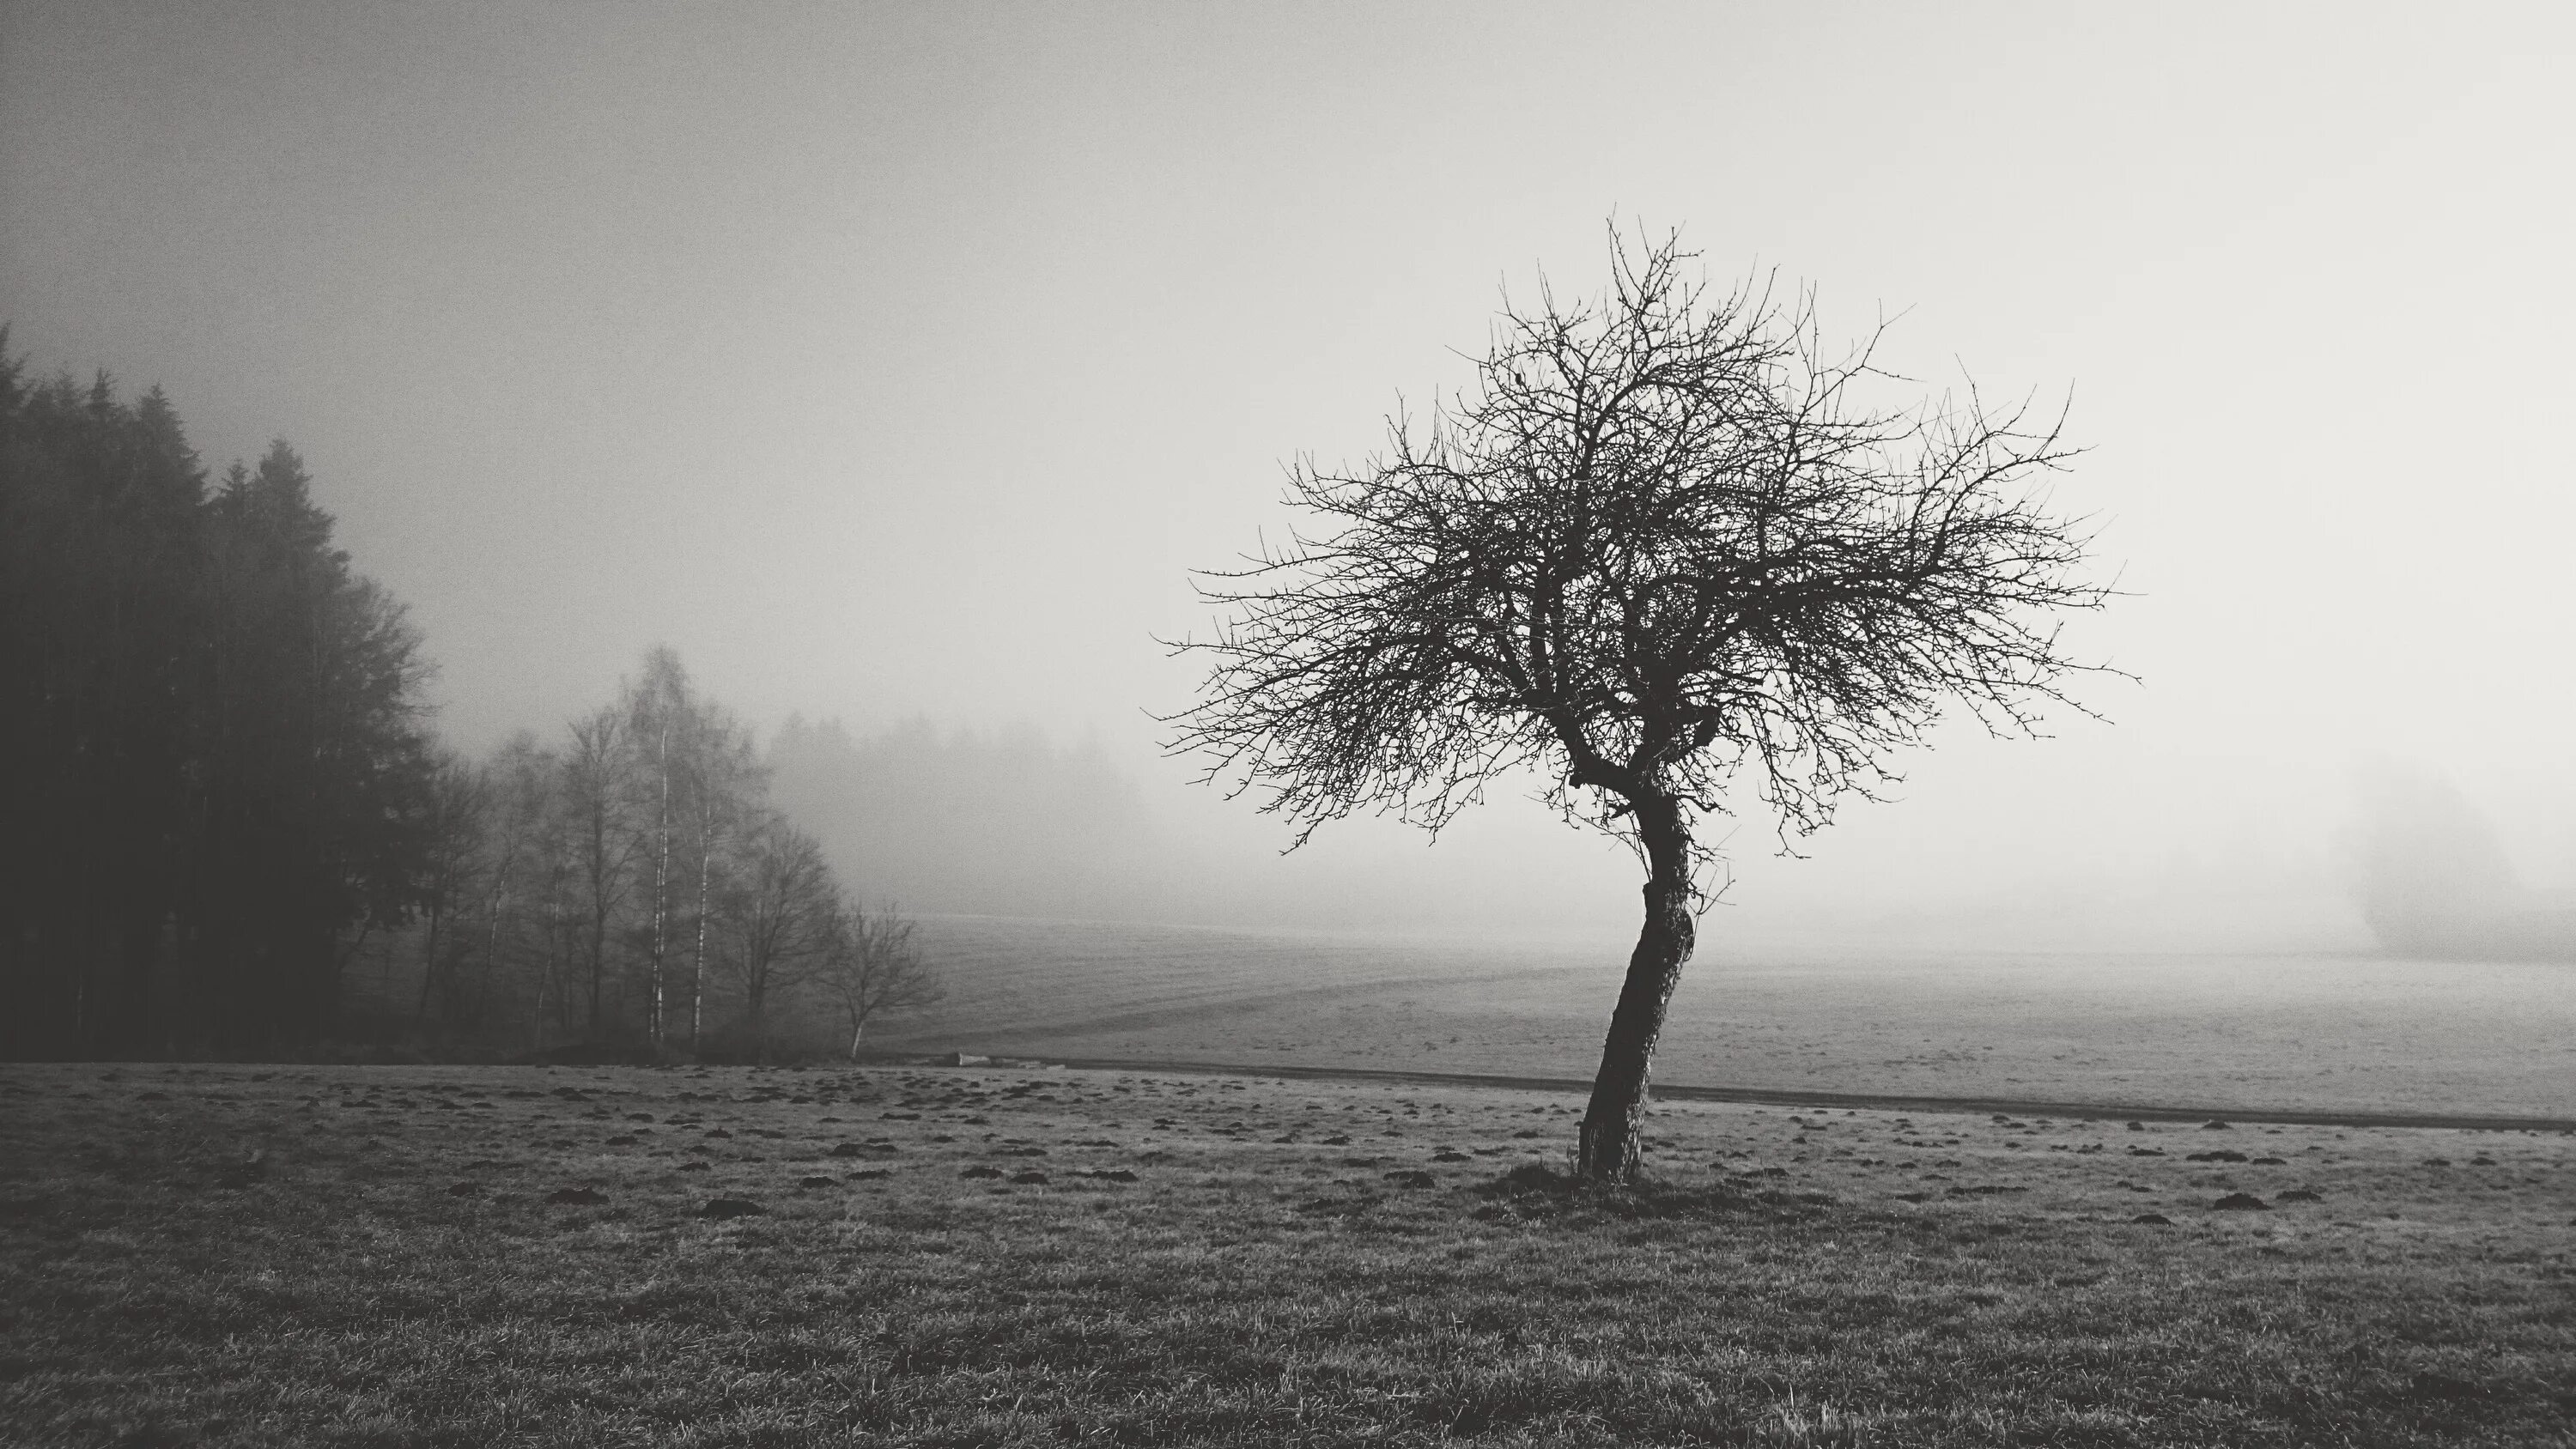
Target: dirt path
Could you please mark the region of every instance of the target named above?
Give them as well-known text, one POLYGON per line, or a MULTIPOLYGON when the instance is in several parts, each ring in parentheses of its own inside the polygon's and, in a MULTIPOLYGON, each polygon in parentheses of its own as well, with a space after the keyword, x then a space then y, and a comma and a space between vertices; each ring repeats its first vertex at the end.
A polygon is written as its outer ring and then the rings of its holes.
MULTIPOLYGON (((2488 1131, 2576 1132, 2576 1118, 2286 1110, 2065 1102, 1979 1097, 1912 1096, 1656 1084, 1654 1094, 1667 1099, 1862 1110, 1993 1114, 2090 1120, 2222 1121, 2355 1128, 2416 1128, 2488 1131)), ((1338 1080, 1589 1093, 1592 1083, 1582 1079, 1151 1059, 1065 1059, 1062 1064, 1071 1069, 1195 1074, 1307 1080, 1338 1080)))

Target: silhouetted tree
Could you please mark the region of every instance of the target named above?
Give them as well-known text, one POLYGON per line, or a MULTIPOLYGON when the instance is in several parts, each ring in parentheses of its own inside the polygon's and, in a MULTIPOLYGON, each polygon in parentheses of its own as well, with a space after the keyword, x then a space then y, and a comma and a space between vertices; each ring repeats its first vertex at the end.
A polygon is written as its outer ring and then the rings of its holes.
POLYGON ((689 718, 690 732, 681 775, 685 805, 685 865, 695 876, 695 890, 688 907, 691 954, 689 1050, 699 1049, 704 1029, 710 930, 716 904, 714 893, 720 861, 734 848, 759 811, 768 773, 755 761, 751 734, 718 705, 702 700, 689 718))
POLYGON ((852 905, 839 912, 823 954, 816 979, 846 1022, 849 1032, 848 1056, 856 1060, 867 1024, 882 1015, 935 1004, 945 998, 945 988, 937 973, 922 958, 912 942, 914 923, 892 910, 871 915, 852 905))
POLYGON ((193 886, 180 921, 192 951, 198 1014, 218 1044, 237 1050, 309 1043, 328 1023, 353 939, 404 918, 415 899, 433 766, 418 693, 426 674, 418 635, 390 595, 349 570, 347 554, 331 547, 332 519, 310 501, 310 479, 293 450, 279 441, 252 471, 235 466, 207 509, 207 591, 211 631, 197 688, 197 769, 201 783, 193 886))
MULTIPOLYGON (((424 962, 415 997, 425 1005, 453 993, 458 1009, 441 1013, 447 1026, 505 1009, 535 1049, 569 1038, 670 1043, 681 1031, 673 1013, 686 1010, 692 1051, 703 1032, 710 977, 726 988, 723 1005, 762 1012, 802 980, 814 950, 801 919, 761 891, 778 859, 777 827, 763 803, 766 773, 756 762, 749 734, 727 711, 695 690, 675 653, 656 647, 614 700, 573 720, 559 749, 522 733, 474 770, 481 783, 469 853, 431 852, 418 886, 417 937, 405 942, 402 959, 424 962), (440 915, 440 897, 453 897, 452 918, 440 915)), ((461 802, 450 801, 434 819, 464 818, 461 802)))
POLYGON ((0 819, 7 820, 0 893, 0 968, 9 974, 8 1010, 28 1036, 12 1045, 23 1052, 39 1041, 101 1055, 138 1048, 150 1023, 152 982, 183 864, 175 828, 185 812, 189 734, 185 687, 198 606, 196 556, 204 476, 167 401, 156 389, 129 408, 103 372, 83 389, 66 376, 26 389, 0 332, 0 692, 0 819))
POLYGON ((728 948, 722 956, 742 994, 746 1021, 757 1051, 766 1056, 770 1006, 776 997, 801 983, 818 967, 832 940, 842 910, 839 892, 819 842, 774 811, 762 810, 749 821, 741 837, 735 866, 718 900, 728 948))
POLYGON ((645 943, 648 966, 647 1040, 658 1047, 665 1039, 665 972, 673 904, 673 849, 677 825, 686 815, 686 801, 674 799, 687 776, 687 756, 694 737, 695 701, 688 677, 675 651, 664 645, 648 650, 642 675, 623 688, 636 769, 644 778, 641 804, 647 837, 643 854, 649 863, 648 930, 645 943))
POLYGON ((575 996, 588 913, 580 899, 574 812, 567 804, 565 757, 538 744, 534 735, 524 731, 501 747, 489 764, 501 801, 489 818, 502 837, 486 844, 497 863, 490 930, 502 960, 527 1000, 531 1047, 544 1048, 550 1036, 571 1036, 575 1030, 575 996))
POLYGON ((633 740, 628 712, 608 704, 571 724, 571 743, 563 758, 559 795, 582 926, 580 967, 587 1000, 587 1031, 594 1040, 601 1038, 607 1027, 604 993, 614 926, 635 885, 636 869, 646 843, 634 826, 633 740))
POLYGON ((474 919, 498 902, 494 877, 505 868, 506 853, 516 842, 493 816, 495 799, 487 768, 449 752, 440 752, 433 767, 420 824, 420 871, 417 888, 421 983, 417 1013, 426 1020, 433 1013, 450 1030, 476 1026, 488 1001, 486 987, 496 959, 482 921, 474 919), (480 962, 480 969, 469 973, 468 961, 480 962))
POLYGON ((1783 841, 1828 823, 1836 800, 1891 779, 1884 760, 1956 703, 1997 731, 2027 732, 2070 666, 2047 614, 2101 605, 2105 591, 2074 579, 2082 544, 2028 489, 2069 456, 2054 425, 1969 399, 1888 412, 1860 400, 1876 375, 1866 347, 1840 361, 1822 357, 1810 308, 1746 289, 1712 298, 1672 240, 1635 251, 1613 239, 1612 285, 1592 302, 1504 308, 1473 392, 1438 408, 1427 431, 1392 420, 1387 453, 1346 474, 1295 466, 1289 498, 1317 527, 1203 591, 1231 617, 1212 641, 1179 645, 1214 656, 1199 703, 1175 717, 1171 749, 1208 757, 1208 777, 1262 790, 1303 842, 1320 823, 1361 810, 1395 811, 1437 830, 1497 778, 1535 769, 1555 805, 1627 840, 1645 866, 1645 919, 1613 1014, 1576 1158, 1584 1175, 1622 1181, 1635 1171, 1651 1056, 1708 892, 1692 814, 1716 811, 1739 775, 1779 817, 1783 841))
POLYGON ((640 926, 648 979, 647 1039, 658 1046, 668 1037, 668 969, 675 937, 685 928, 690 936, 689 1041, 694 1050, 703 1025, 706 922, 716 858, 755 802, 765 774, 753 764, 748 733, 718 706, 698 694, 675 650, 662 644, 647 651, 641 674, 623 688, 639 827, 645 837, 639 851, 639 884, 646 892, 640 926))
POLYGON ((281 442, 252 470, 235 465, 213 497, 175 411, 157 388, 127 406, 108 377, 27 386, 0 333, 0 1052, 113 1054, 205 1044, 243 1049, 310 1039, 327 1022, 347 944, 409 908, 429 766, 416 695, 424 667, 399 604, 347 567, 296 455, 281 442))

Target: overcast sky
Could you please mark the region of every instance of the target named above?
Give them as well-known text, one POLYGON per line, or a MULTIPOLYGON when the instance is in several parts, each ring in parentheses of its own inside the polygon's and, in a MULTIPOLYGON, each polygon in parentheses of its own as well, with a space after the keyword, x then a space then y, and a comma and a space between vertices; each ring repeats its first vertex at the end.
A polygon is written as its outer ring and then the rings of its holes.
MULTIPOLYGON (((164 385, 216 467, 283 434, 303 451, 358 563, 409 601, 438 661, 446 731, 473 748, 600 700, 648 643, 666 640, 746 716, 1034 723, 1067 739, 1096 731, 1166 804, 1180 793, 1142 747, 1190 679, 1151 640, 1205 624, 1185 580, 1277 527, 1281 460, 1365 452, 1394 402, 1462 382, 1503 285, 1597 286, 1605 216, 1683 232, 1721 277, 1769 268, 1816 286, 1831 331, 1901 312, 1893 356, 1929 381, 2073 398, 2072 433, 2094 449, 2058 488, 2130 592, 2080 643, 2144 679, 2087 694, 2115 723, 2005 747, 1960 739, 1921 759, 1904 802, 1854 812, 1800 864, 1770 861, 1749 826, 1745 890, 1836 901, 2022 888, 2041 877, 2307 878, 2322 869, 2355 766, 2377 756, 2437 762, 2495 814, 2533 876, 2575 873, 2569 416, 2576 328, 2576 26, 2565 6, 1756 6, 168 5, 0 0, 0 313, 34 363, 164 385)), ((1624 863, 1508 804, 1440 848, 1454 871, 1580 880, 1631 907, 1624 863)), ((1333 848, 1376 867, 1422 854, 1364 829, 1333 848)))

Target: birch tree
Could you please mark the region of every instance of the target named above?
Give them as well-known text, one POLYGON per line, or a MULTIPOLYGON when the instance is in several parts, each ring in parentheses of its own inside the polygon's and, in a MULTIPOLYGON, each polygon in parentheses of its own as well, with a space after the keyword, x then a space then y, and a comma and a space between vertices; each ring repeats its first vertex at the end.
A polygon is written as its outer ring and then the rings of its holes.
POLYGON ((686 804, 689 859, 696 881, 690 912, 691 951, 689 1049, 698 1050, 704 1031, 711 926, 715 916, 715 891, 720 865, 758 809, 767 774, 754 757, 752 737, 726 710, 703 700, 691 719, 692 733, 684 759, 683 791, 686 804))
POLYGON ((626 686, 624 704, 632 758, 641 776, 644 840, 640 853, 649 864, 647 1041, 658 1047, 665 1041, 666 972, 673 901, 672 869, 675 828, 685 816, 686 802, 674 799, 689 773, 688 757, 696 738, 695 719, 698 707, 685 670, 671 647, 662 644, 648 651, 641 676, 626 686))

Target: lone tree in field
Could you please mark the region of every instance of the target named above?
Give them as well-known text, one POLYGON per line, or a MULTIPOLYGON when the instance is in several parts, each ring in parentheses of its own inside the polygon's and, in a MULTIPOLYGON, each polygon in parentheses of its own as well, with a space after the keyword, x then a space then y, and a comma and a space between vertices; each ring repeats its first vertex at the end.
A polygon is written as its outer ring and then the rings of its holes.
POLYGON ((1346 473, 1292 466, 1289 498, 1308 518, 1291 540, 1201 588, 1227 614, 1215 638, 1178 645, 1213 657, 1197 703, 1174 717, 1170 750, 1207 759, 1206 778, 1261 792, 1304 842, 1321 823, 1367 809, 1438 830, 1499 777, 1541 771, 1549 804, 1627 840, 1645 867, 1645 918, 1609 1028, 1577 1155, 1584 1176, 1621 1182, 1636 1170, 1651 1057, 1705 903, 1715 858, 1694 827, 1742 779, 1774 813, 1784 842, 1828 824, 1837 799, 1895 781, 1886 759, 1955 705, 1998 733, 2028 733, 2074 663, 2060 651, 2054 611, 2099 608, 2108 591, 2077 578, 2085 541, 2035 497, 2034 484, 2070 457, 2054 421, 1949 399, 1888 411, 1859 396, 1886 383, 1866 344, 1840 360, 1823 356, 1811 307, 1745 288, 1720 297, 1683 274, 1692 257, 1671 240, 1633 250, 1614 239, 1612 284, 1604 296, 1567 306, 1543 289, 1534 312, 1505 304, 1473 389, 1436 409, 1426 430, 1391 420, 1387 452, 1346 473))

